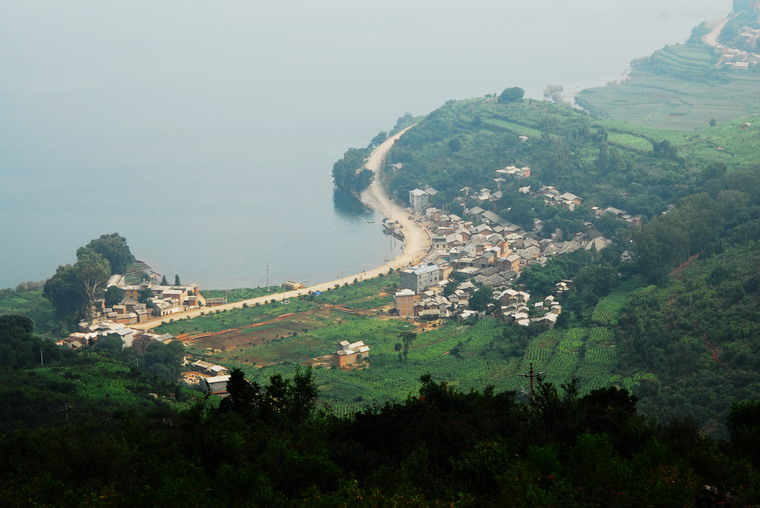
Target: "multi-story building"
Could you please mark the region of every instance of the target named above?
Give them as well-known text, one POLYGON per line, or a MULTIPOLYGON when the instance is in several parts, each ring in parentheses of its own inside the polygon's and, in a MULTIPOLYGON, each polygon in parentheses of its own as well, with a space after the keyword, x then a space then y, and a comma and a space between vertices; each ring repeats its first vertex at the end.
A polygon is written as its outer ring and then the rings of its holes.
POLYGON ((419 265, 410 267, 400 271, 400 282, 402 287, 413 291, 418 294, 428 287, 438 283, 441 279, 440 275, 441 271, 438 265, 432 264, 428 265, 419 265))

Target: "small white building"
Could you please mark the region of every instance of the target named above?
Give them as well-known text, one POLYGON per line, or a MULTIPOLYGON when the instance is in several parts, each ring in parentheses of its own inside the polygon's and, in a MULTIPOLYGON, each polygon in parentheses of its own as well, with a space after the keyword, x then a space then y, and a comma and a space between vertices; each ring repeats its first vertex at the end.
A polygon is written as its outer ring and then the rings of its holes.
POLYGON ((200 387, 204 392, 219 396, 224 396, 228 395, 227 388, 227 383, 230 379, 230 375, 223 375, 217 376, 201 378, 200 383, 200 387))

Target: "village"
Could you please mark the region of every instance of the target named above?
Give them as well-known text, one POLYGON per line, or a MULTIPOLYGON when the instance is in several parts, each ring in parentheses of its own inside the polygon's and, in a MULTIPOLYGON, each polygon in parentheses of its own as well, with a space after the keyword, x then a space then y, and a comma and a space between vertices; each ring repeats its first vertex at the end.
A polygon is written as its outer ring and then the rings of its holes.
MULTIPOLYGON (((720 55, 715 65, 717 69, 726 68, 733 70, 749 70, 760 64, 760 54, 722 45, 716 42, 714 45, 720 55)), ((760 40, 760 29, 745 26, 738 32, 738 37, 744 41, 746 47, 757 48, 758 40, 760 40)))
MULTIPOLYGON (((552 330, 563 311, 557 297, 572 287, 572 280, 558 281, 552 294, 533 296, 519 287, 519 278, 522 271, 534 265, 543 265, 551 258, 581 250, 599 252, 611 243, 589 222, 584 223, 584 231, 564 239, 558 230, 545 239, 540 234, 544 224, 535 218, 533 230, 527 231, 486 208, 489 203, 502 198, 501 185, 508 179, 525 179, 531 176, 530 168, 511 165, 496 171, 494 181, 498 190, 462 188, 456 200, 461 204, 479 202, 482 206, 463 207, 463 217, 430 206, 430 199, 438 193, 431 187, 409 191, 409 215, 414 224, 424 229, 429 238, 427 253, 418 263, 399 270, 399 289, 393 295, 393 306, 386 312, 401 319, 420 321, 447 320, 476 320, 491 314, 503 322, 523 326, 538 324, 552 330)), ((173 285, 155 275, 152 279, 145 278, 138 284, 127 283, 124 275, 111 276, 107 288, 118 288, 122 300, 108 307, 104 297, 95 301, 92 321, 80 323, 78 331, 59 341, 59 345, 76 350, 93 345, 103 338, 114 337, 121 341, 122 348, 131 347, 143 352, 153 343, 165 343, 179 339, 171 335, 152 332, 150 323, 194 309, 212 308, 227 303, 225 298, 204 298, 197 283, 181 285, 178 276, 173 285)), ((187 354, 183 362, 185 382, 213 395, 225 396, 230 369, 187 354)), ((366 368, 371 348, 361 340, 351 343, 336 337, 336 347, 327 364, 340 369, 366 368)), ((582 205, 582 198, 551 186, 542 186, 536 190, 524 185, 518 192, 549 205, 573 210, 582 205)), ((641 218, 612 207, 591 207, 597 218, 609 213, 632 226, 641 224, 641 218)), ((388 233, 403 239, 403 225, 386 218, 383 223, 388 233)), ((308 290, 301 282, 286 281, 281 285, 284 291, 308 290)))
MULTIPOLYGON (((184 345, 189 344, 170 334, 155 333, 149 328, 145 330, 135 325, 154 322, 156 326, 162 323, 161 318, 192 309, 212 308, 227 303, 225 298, 204 298, 197 283, 169 285, 165 279, 157 283, 146 278, 139 284, 126 284, 124 275, 113 275, 108 282, 108 288, 118 288, 124 293, 120 304, 107 307, 104 297, 95 301, 92 320, 80 322, 77 330, 55 344, 77 351, 95 345, 101 340, 116 339, 122 348, 133 348, 143 355, 151 345, 157 343, 163 344, 180 340, 184 345)), ((215 396, 223 397, 227 395, 226 384, 230 377, 230 368, 189 355, 184 356, 182 379, 188 385, 197 387, 203 392, 215 396)), ((346 341, 336 341, 336 351, 330 356, 330 364, 342 369, 359 367, 369 354, 369 348, 362 341, 351 344, 346 341)), ((305 284, 287 280, 281 286, 283 291, 303 289, 305 284)))
MULTIPOLYGON (((420 264, 400 271, 401 290, 394 295, 397 313, 402 318, 425 319, 455 318, 461 321, 491 313, 504 321, 523 326, 542 322, 552 329, 563 309, 556 300, 559 294, 569 289, 572 282, 568 280, 557 283, 554 294, 536 297, 514 288, 522 270, 533 265, 544 265, 548 259, 582 249, 599 252, 611 243, 589 222, 584 223, 585 231, 565 240, 555 231, 549 239, 538 236, 544 224, 535 218, 533 231, 527 231, 479 205, 464 209, 464 218, 429 206, 430 198, 438 194, 435 189, 428 187, 409 191, 409 206, 414 218, 431 232, 432 250, 420 264), (492 288, 494 303, 489 303, 486 308, 473 309, 469 302, 479 287, 492 288)), ((553 186, 543 186, 533 191, 529 185, 520 188, 521 193, 542 201, 549 206, 562 206, 571 211, 582 204, 582 198, 568 192, 562 193, 553 186)), ((473 198, 484 203, 501 199, 502 191, 483 188, 478 191, 465 186, 457 200, 463 203, 473 198)), ((641 225, 641 218, 614 207, 592 207, 595 217, 611 214, 632 226, 641 225)), ((532 174, 530 168, 511 165, 497 171, 494 180, 498 187, 507 178, 528 178, 532 174)), ((396 224, 387 224, 392 229, 396 224)))

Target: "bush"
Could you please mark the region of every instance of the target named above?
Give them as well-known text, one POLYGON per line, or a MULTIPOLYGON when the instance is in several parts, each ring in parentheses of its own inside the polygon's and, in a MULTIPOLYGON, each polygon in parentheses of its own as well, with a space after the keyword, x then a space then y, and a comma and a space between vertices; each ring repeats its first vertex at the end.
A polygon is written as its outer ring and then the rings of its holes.
POLYGON ((524 90, 518 87, 506 88, 499 96, 497 101, 500 103, 508 103, 519 102, 524 96, 524 90))

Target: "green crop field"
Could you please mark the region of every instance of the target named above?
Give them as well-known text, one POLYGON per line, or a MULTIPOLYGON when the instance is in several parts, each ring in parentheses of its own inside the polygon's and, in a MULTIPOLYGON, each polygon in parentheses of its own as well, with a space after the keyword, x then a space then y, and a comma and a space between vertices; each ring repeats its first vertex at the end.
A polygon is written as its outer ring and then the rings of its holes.
POLYGON ((610 144, 617 145, 621 147, 637 151, 648 152, 652 150, 652 142, 646 139, 646 138, 625 132, 609 132, 608 137, 608 141, 610 144))
POLYGON ((597 304, 592 314, 592 320, 601 325, 616 325, 619 314, 629 299, 633 291, 642 285, 641 281, 637 279, 631 279, 609 295, 601 299, 597 304))
POLYGON ((240 288, 227 290, 203 289, 202 292, 203 296, 207 299, 216 298, 226 298, 228 303, 236 302, 268 295, 284 291, 280 286, 268 286, 270 287, 244 288, 240 288))
POLYGON ((541 138, 541 131, 537 129, 508 120, 497 118, 489 118, 484 120, 483 119, 483 124, 493 126, 507 130, 517 135, 522 135, 535 138, 541 138))
POLYGON ((399 279, 399 275, 395 273, 333 289, 318 296, 314 297, 314 301, 322 303, 344 306, 345 307, 363 310, 384 306, 393 303, 393 294, 398 287, 399 279))
MULTIPOLYGON (((320 359, 314 374, 323 400, 343 412, 350 412, 354 405, 404 398, 415 394, 420 376, 429 373, 437 380, 444 380, 464 390, 480 389, 490 384, 501 390, 527 390, 529 382, 522 374, 529 372, 531 362, 549 383, 562 384, 576 377, 583 392, 613 384, 635 386, 639 378, 614 377, 613 372, 618 360, 615 336, 609 328, 601 327, 560 329, 546 331, 530 339, 524 349, 515 349, 504 332, 505 325, 494 319, 484 319, 470 326, 448 322, 419 332, 411 346, 406 361, 400 357, 401 332, 417 330, 411 322, 354 310, 343 310, 342 306, 361 307, 379 299, 384 302, 397 284, 395 276, 334 289, 320 296, 295 299, 287 304, 277 302, 164 325, 160 330, 178 333, 201 333, 241 328, 235 332, 193 342, 187 352, 208 356, 203 347, 215 348, 209 359, 232 368, 242 368, 250 380, 263 383, 273 374, 291 375, 295 365, 308 365, 320 359), (363 341, 372 349, 365 367, 347 371, 325 366, 325 361, 336 349, 336 343, 342 339, 350 342, 363 341), (289 313, 294 313, 273 321, 267 321, 289 313), (253 323, 262 323, 256 327, 245 326, 253 323)), ((625 284, 598 303, 593 319, 600 324, 612 324, 632 293, 641 283, 635 280, 625 284)))
POLYGON ((304 299, 293 299, 288 303, 276 302, 265 305, 253 306, 246 308, 221 311, 210 308, 205 315, 189 320, 180 320, 174 321, 170 318, 169 323, 158 326, 155 330, 161 333, 169 333, 173 335, 194 334, 205 332, 213 332, 242 327, 254 323, 270 320, 286 313, 294 313, 318 308, 318 304, 304 299))

